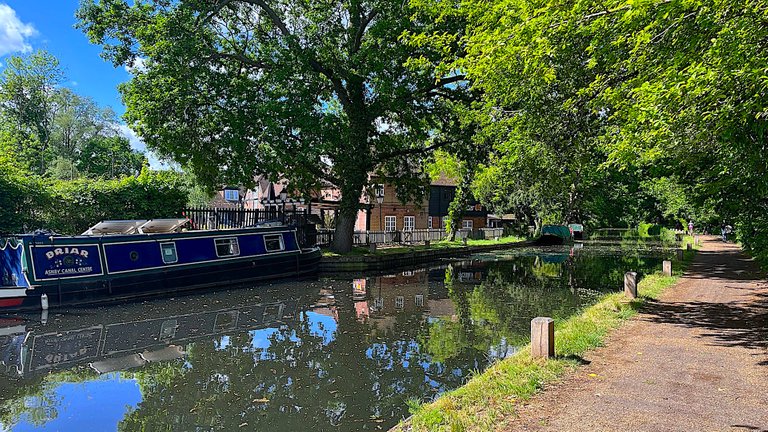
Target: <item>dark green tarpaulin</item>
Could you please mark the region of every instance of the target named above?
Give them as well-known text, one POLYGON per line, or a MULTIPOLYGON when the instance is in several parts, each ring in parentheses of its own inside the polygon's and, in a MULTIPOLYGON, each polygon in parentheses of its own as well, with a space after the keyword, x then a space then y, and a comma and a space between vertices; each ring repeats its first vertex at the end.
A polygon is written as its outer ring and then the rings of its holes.
POLYGON ((544 225, 542 228, 542 235, 551 235, 559 237, 567 241, 571 240, 572 238, 571 232, 568 226, 560 225, 544 225))

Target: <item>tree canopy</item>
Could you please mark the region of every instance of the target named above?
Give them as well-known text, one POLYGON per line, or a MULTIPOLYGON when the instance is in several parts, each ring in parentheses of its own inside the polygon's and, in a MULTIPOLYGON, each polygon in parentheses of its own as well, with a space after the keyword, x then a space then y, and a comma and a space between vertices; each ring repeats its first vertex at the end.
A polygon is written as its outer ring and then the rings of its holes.
POLYGON ((353 224, 369 174, 376 173, 398 184, 404 192, 420 190, 409 186, 427 184, 422 165, 432 149, 453 144, 453 138, 441 133, 454 114, 450 107, 467 99, 465 77, 454 70, 437 70, 435 61, 447 55, 459 55, 459 46, 438 51, 402 43, 402 35, 462 31, 461 23, 453 20, 416 20, 408 2, 369 0, 275 1, 271 0, 167 1, 156 0, 131 4, 124 0, 87 0, 78 11, 80 26, 94 43, 104 46, 104 55, 116 64, 134 66, 134 77, 121 88, 127 108, 126 118, 152 149, 181 163, 189 163, 199 178, 211 185, 221 182, 252 183, 255 173, 288 178, 297 189, 306 191, 325 180, 342 190, 342 201, 334 246, 339 250, 350 249, 353 224))

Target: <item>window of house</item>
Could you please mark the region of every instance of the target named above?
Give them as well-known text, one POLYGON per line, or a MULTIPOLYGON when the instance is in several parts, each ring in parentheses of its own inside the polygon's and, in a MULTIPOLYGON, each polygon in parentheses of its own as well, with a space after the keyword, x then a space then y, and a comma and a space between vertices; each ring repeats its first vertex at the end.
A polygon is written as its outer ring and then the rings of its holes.
POLYGON ((429 218, 428 216, 428 227, 429 229, 433 229, 433 223, 431 215, 429 218))
POLYGON ((275 235, 265 235, 264 238, 265 248, 267 252, 280 251, 284 250, 285 247, 282 234, 277 234, 275 235))
POLYGON ((225 200, 230 201, 239 201, 239 191, 237 190, 233 190, 227 189, 225 190, 224 191, 224 196, 225 200))
POLYGON ((404 216, 404 231, 410 231, 414 230, 415 226, 415 216, 404 216))
POLYGON ((415 296, 415 305, 418 307, 423 307, 424 305, 424 296, 420 294, 415 296))
POLYGON ((397 296, 395 300, 395 307, 398 309, 402 309, 404 306, 404 297, 402 296, 397 296))
POLYGON ((374 308, 377 310, 382 310, 384 306, 384 299, 381 297, 377 297, 379 298, 374 298, 374 308))
POLYGON ((240 254, 238 239, 233 237, 231 238, 218 238, 214 240, 215 242, 216 253, 218 257, 223 257, 236 256, 240 254))
POLYGON ((462 228, 465 229, 473 229, 473 220, 468 220, 464 219, 466 220, 462 220, 462 228))
POLYGON ((385 231, 396 231, 396 216, 385 216, 385 231))
POLYGON ((176 248, 175 243, 171 242, 169 243, 162 243, 160 244, 162 259, 163 263, 167 264, 176 263, 178 260, 177 252, 176 248))

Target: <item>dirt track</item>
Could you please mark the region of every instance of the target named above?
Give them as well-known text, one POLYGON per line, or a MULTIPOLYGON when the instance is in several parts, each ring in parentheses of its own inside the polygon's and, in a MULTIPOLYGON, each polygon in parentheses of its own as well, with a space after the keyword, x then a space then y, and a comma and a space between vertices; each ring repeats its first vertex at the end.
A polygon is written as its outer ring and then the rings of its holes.
POLYGON ((720 242, 716 237, 705 237, 703 247, 680 282, 667 290, 659 301, 650 303, 640 314, 612 335, 605 346, 588 354, 584 360, 590 363, 533 398, 503 430, 568 431, 768 431, 768 287, 760 275, 756 264, 741 253, 737 246, 720 242))

